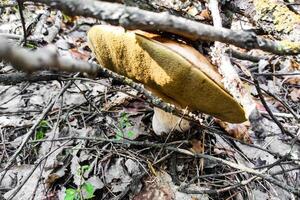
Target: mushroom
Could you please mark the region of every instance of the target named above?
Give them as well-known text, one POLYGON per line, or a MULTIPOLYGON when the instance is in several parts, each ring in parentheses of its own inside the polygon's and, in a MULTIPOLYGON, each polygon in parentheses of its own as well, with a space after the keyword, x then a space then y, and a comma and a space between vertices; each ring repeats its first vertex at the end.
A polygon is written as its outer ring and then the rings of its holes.
MULTIPOLYGON (((128 31, 121 27, 109 25, 96 25, 91 28, 88 33, 88 44, 97 59, 101 65, 117 73, 130 78, 137 82, 144 84, 146 88, 167 102, 171 103, 180 108, 186 108, 190 111, 199 111, 213 116, 221 120, 232 123, 241 123, 247 120, 245 112, 242 106, 230 95, 221 82, 222 78, 215 67, 209 62, 207 58, 200 53, 195 49, 181 42, 171 40, 158 35, 138 30, 132 31, 128 31)), ((189 128, 189 124, 186 120, 182 120, 178 117, 154 107, 154 114, 152 123, 154 132, 158 134, 169 131, 174 128, 181 131, 185 131, 189 128)))

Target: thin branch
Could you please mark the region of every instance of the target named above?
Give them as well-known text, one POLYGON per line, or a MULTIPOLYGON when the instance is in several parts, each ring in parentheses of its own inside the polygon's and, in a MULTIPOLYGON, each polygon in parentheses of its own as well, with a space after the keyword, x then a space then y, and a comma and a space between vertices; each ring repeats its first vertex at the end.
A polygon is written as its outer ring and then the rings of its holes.
POLYGON ((291 73, 252 73, 256 76, 274 76, 278 77, 285 76, 300 76, 300 72, 295 72, 291 73))
POLYGON ((47 70, 47 69, 64 71, 73 72, 85 72, 89 74, 96 74, 98 71, 98 67, 90 65, 83 61, 73 59, 69 57, 65 57, 59 56, 57 50, 54 46, 50 45, 44 48, 41 48, 33 52, 23 48, 19 48, 11 44, 4 38, 0 38, 0 59, 8 61, 17 69, 19 69, 23 71, 30 72, 41 70, 47 70))
MULTIPOLYGON (((11 7, 18 6, 18 3, 16 2, 11 2, 13 3, 8 3, 6 4, 0 3, 0 8, 6 8, 11 7)), ((31 3, 24 3, 23 5, 25 6, 33 4, 31 3)))
MULTIPOLYGON (((120 4, 89 0, 82 1, 74 0, 31 0, 32 2, 43 3, 53 8, 59 9, 71 16, 82 15, 80 16, 91 17, 101 20, 103 20, 115 25, 120 25, 128 29, 139 29, 151 31, 156 31, 158 30, 172 33, 196 40, 215 41, 232 44, 238 47, 249 49, 259 49, 276 54, 282 55, 291 54, 299 54, 300 50, 300 46, 299 43, 287 42, 277 42, 259 37, 254 33, 243 31, 235 31, 225 28, 215 27, 172 15, 166 12, 158 13, 142 10, 136 7, 125 6, 120 4)), ((27 0, 21 0, 25 2, 27 0)))
POLYGON ((226 53, 231 57, 232 57, 242 60, 248 60, 254 62, 258 62, 263 59, 265 59, 264 57, 260 57, 251 55, 250 54, 242 53, 236 50, 232 49, 228 49, 224 52, 226 53))
POLYGON ((17 0, 19 12, 21 20, 23 31, 23 40, 25 47, 27 43, 27 34, 25 20, 23 13, 24 5, 23 7, 23 2, 21 0, 17 0))
POLYGON ((40 72, 32 73, 30 74, 22 72, 18 72, 6 74, 0 74, 0 83, 4 85, 15 85, 15 84, 28 81, 29 82, 52 81, 50 80, 62 80, 69 77, 68 75, 59 73, 54 73, 47 71, 44 71, 40 72))

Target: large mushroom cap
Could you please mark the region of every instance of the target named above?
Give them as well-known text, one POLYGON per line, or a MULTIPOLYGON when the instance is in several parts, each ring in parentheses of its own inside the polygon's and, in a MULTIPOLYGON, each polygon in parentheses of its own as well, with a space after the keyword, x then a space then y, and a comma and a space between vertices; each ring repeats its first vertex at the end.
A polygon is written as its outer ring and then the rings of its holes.
POLYGON ((204 56, 194 49, 182 43, 172 41, 154 34, 147 33, 142 31, 127 31, 120 27, 108 25, 98 25, 91 28, 88 33, 88 41, 91 48, 100 64, 109 69, 120 74, 128 77, 145 85, 161 97, 166 100, 181 106, 183 108, 187 107, 191 111, 198 111, 209 114, 227 122, 236 123, 240 123, 246 121, 245 113, 243 108, 224 88, 221 82, 221 77, 217 72, 215 68, 204 56))

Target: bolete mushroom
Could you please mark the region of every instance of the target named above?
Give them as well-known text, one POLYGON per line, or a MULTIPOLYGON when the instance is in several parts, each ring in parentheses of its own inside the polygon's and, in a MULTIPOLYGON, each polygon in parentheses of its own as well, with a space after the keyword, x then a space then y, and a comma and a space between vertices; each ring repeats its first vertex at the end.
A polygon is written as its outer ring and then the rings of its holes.
MULTIPOLYGON (((235 123, 240 123, 246 121, 245 112, 243 108, 229 93, 224 87, 221 82, 222 78, 215 67, 200 53, 195 49, 183 43, 165 38, 158 35, 138 30, 134 31, 128 31, 121 27, 106 25, 96 25, 89 30, 88 35, 88 43, 94 54, 101 65, 115 72, 130 78, 143 84, 156 95, 160 97, 164 100, 181 108, 186 108, 190 111, 199 111, 213 116, 224 121, 235 123)), ((175 127, 178 130, 185 130, 189 128, 188 122, 159 109, 155 108, 152 122, 154 131, 158 134, 162 132, 167 132, 175 127)))

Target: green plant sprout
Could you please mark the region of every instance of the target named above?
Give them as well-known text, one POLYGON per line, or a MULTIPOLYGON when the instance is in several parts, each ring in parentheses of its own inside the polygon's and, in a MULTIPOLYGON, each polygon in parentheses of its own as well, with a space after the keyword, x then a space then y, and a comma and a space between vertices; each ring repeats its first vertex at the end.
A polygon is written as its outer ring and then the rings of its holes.
POLYGON ((44 139, 46 133, 49 128, 50 128, 47 121, 46 120, 42 120, 39 124, 36 130, 35 137, 36 140, 44 139))
POLYGON ((128 131, 125 130, 132 127, 132 126, 131 122, 128 117, 128 114, 124 112, 120 114, 122 115, 121 116, 119 120, 118 125, 116 132, 116 139, 119 140, 123 138, 133 138, 135 134, 134 132, 130 130, 128 131))
POLYGON ((89 165, 82 165, 78 170, 78 174, 80 175, 81 179, 79 187, 77 189, 71 188, 66 189, 65 193, 65 197, 64 200, 86 200, 91 199, 95 196, 94 194, 95 190, 94 186, 90 183, 86 181, 81 181, 84 180, 83 175, 90 167, 89 165), (85 195, 82 194, 84 193, 85 195))

